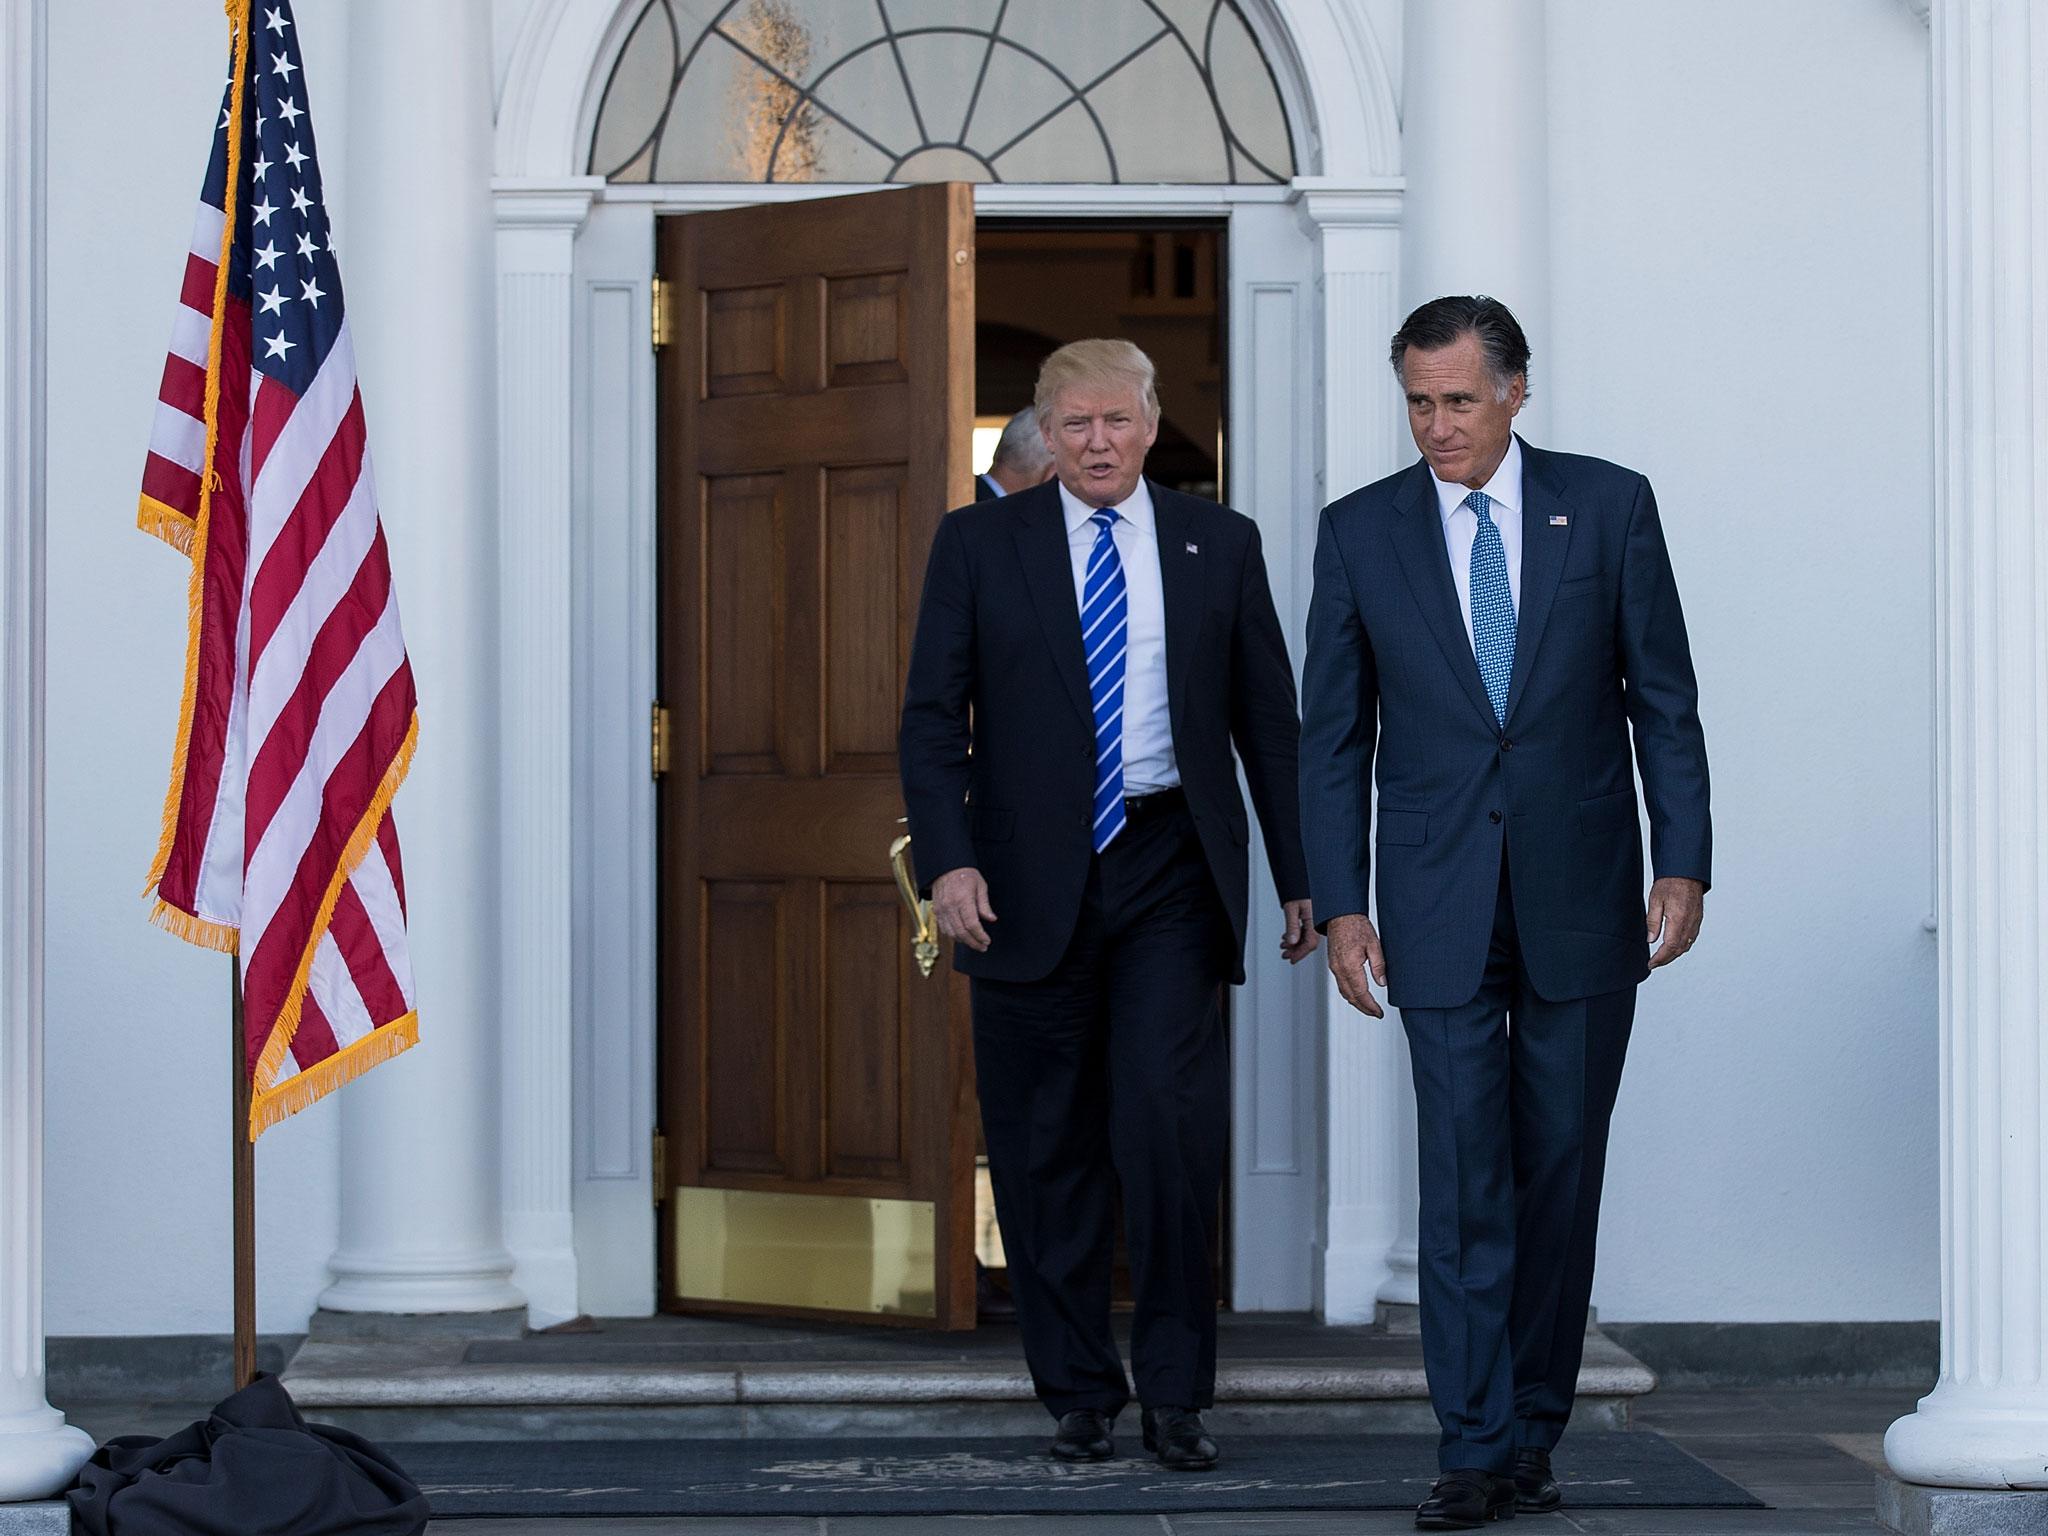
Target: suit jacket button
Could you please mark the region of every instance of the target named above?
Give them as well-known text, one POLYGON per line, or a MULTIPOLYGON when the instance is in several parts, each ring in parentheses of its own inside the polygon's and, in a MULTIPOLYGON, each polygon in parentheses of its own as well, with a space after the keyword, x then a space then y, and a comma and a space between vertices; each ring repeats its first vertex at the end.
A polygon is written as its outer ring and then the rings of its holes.
POLYGON ((1513 749, 1514 745, 1513 741, 1508 738, 1504 737, 1500 739, 1499 746, 1502 751, 1509 751, 1513 749))
POLYGON ((1497 810, 1489 811, 1489 821, 1494 824, 1499 824, 1502 820, 1502 813, 1497 810))

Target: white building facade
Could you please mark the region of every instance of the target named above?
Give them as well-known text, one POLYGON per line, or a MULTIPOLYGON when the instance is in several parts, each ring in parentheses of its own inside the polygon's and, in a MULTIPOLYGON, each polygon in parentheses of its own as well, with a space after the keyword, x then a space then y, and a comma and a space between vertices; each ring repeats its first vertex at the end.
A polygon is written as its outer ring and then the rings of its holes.
MULTIPOLYGON (((1407 307, 1438 292, 1490 291, 1517 309, 1534 346, 1532 441, 1628 463, 1656 483, 1690 626, 1716 788, 1717 869, 1700 946, 1645 987, 1611 1148, 1596 1307, 1623 1322, 1946 1321, 1945 1383, 1894 1456, 1908 1476, 1990 1483, 2048 1437, 2041 1182, 2009 1140, 2040 1146, 2039 913, 2048 768, 2040 758, 2037 621, 2048 573, 2031 529, 2048 472, 2037 443, 2048 321, 2038 202, 2006 205, 2005 159, 2043 119, 2044 25, 1998 0, 1806 0, 1643 5, 1630 0, 1240 0, 1286 119, 1290 173, 1205 182, 991 181, 976 189, 982 218, 1202 217, 1228 228, 1228 500, 1256 519, 1297 658, 1317 508, 1413 458, 1384 347, 1407 307), (1986 1414, 2010 1430, 1997 1467, 1943 1449, 1986 1414)), ((537 1324, 655 1309, 656 797, 645 763, 656 667, 654 363, 646 329, 657 217, 855 187, 592 172, 605 96, 647 0, 300 0, 302 43, 423 718, 423 751, 396 810, 405 839, 424 1045, 266 1136, 259 1149, 261 1328, 292 1333, 315 1311, 527 1310, 537 1324)), ((7 1119, 0 1123, 1 1317, 0 1499, 12 1428, 52 1445, 33 1337, 221 1333, 228 1327, 226 964, 150 930, 136 892, 153 841, 178 693, 183 577, 129 521, 226 28, 140 0, 9 0, 8 236, 38 221, 47 261, 7 264, 7 387, 41 403, 40 432, 9 409, 7 860, 41 812, 43 943, 6 950, 7 1119), (40 508, 45 572, 18 561, 40 508)), ((1254 903, 1251 979, 1238 1001, 1231 1251, 1237 1306, 1355 1321, 1414 1295, 1412 1110, 1399 1028, 1352 1017, 1320 969, 1280 964, 1269 882, 1254 903)), ((39 903, 27 878, 6 885, 10 943, 39 903)), ((677 0, 668 14, 709 27, 720 7, 677 0)))

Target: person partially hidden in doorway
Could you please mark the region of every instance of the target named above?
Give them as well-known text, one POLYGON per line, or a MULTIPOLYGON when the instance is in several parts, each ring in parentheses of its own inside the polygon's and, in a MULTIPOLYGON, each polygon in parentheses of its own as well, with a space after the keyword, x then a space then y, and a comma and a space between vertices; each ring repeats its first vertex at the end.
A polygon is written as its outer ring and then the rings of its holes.
POLYGON ((1155 485, 1142 472, 1161 420, 1152 361, 1127 340, 1089 340, 1062 347, 1042 365, 1034 411, 1056 478, 1030 490, 949 513, 934 538, 908 674, 898 749, 917 874, 971 987, 979 1091, 994 1193, 1024 1349, 1038 1396, 1059 1423, 1051 1454, 1072 1461, 1113 1456, 1113 1422, 1132 1394, 1110 1322, 1114 1192, 1121 1185, 1133 1295, 1132 1362, 1146 1448, 1170 1469, 1206 1470, 1219 1458, 1201 1415, 1214 1399, 1217 1300, 1211 1257, 1225 1155, 1229 1090, 1222 985, 1244 980, 1250 832, 1236 772, 1242 762, 1283 909, 1282 954, 1297 962, 1317 948, 1299 828, 1295 689, 1254 523, 1234 511, 1155 485))
POLYGON ((976 478, 976 502, 1002 498, 1043 484, 1055 476, 1053 457, 1038 424, 1037 411, 1027 406, 1013 415, 1005 425, 999 437, 989 470, 976 478))

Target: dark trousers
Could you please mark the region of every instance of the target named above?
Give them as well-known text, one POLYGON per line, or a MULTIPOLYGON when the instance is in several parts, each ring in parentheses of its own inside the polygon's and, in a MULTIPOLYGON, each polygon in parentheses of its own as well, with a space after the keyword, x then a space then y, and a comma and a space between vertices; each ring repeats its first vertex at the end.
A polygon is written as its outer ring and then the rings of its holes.
POLYGON ((1554 1448, 1571 1413, 1590 1298, 1608 1131, 1633 1018, 1636 990, 1554 1003, 1534 995, 1521 964, 1512 900, 1504 864, 1488 963, 1477 996, 1457 1009, 1403 1009, 1418 1105, 1420 1196, 1419 1238, 1421 1330, 1432 1403, 1441 1427, 1440 1466, 1510 1471, 1517 1447, 1554 1448))
POLYGON ((1175 795, 1159 806, 1138 809, 1111 847, 1093 858, 1074 938, 1054 972, 1032 984, 975 979, 972 990, 978 1085, 995 1200, 1026 1357, 1039 1398, 1055 1416, 1086 1407, 1114 1415, 1132 1396, 1110 1323, 1115 1185, 1121 1185, 1135 1307, 1131 1347, 1138 1397, 1144 1406, 1211 1406, 1215 1376, 1216 1298, 1210 1262, 1228 1129, 1228 1056, 1220 1006, 1219 925, 1228 924, 1185 804, 1175 795))

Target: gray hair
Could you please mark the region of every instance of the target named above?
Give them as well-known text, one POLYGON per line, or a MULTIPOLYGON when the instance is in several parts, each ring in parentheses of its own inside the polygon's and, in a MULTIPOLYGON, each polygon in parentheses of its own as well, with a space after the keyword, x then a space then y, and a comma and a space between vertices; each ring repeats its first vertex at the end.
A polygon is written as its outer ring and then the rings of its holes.
POLYGON ((991 467, 1007 467, 1029 478, 1041 475, 1051 462, 1034 408, 1027 407, 1015 413, 1004 426, 995 449, 991 467))

